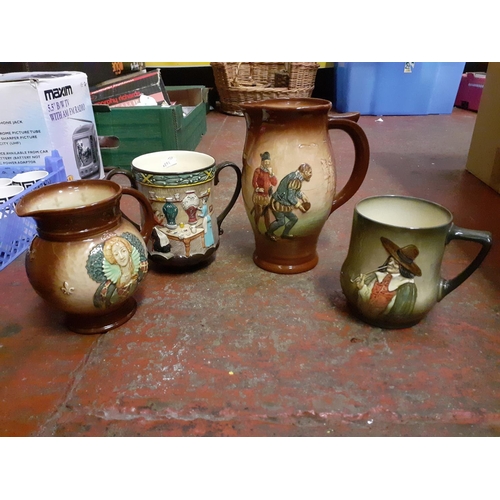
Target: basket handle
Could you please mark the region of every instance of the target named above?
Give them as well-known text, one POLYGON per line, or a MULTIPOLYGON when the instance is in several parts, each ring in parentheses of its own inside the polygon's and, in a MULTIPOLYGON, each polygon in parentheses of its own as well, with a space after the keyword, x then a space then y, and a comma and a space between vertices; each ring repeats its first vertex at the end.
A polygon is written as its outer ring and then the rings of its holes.
POLYGON ((238 78, 239 74, 240 65, 243 63, 239 62, 237 65, 235 75, 230 82, 229 82, 231 86, 239 86, 238 78))
POLYGON ((237 66, 236 71, 234 78, 230 81, 230 85, 236 87, 243 87, 256 86, 256 84, 253 80, 254 68, 254 63, 250 62, 249 64, 250 70, 249 81, 244 84, 242 83, 238 80, 240 68, 242 62, 239 62, 237 66))

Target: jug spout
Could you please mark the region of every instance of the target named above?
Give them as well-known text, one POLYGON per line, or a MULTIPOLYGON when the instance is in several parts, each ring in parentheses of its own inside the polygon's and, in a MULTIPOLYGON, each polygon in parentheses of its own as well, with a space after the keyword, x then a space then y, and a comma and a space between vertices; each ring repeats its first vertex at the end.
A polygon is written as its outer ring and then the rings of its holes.
POLYGON ((55 213, 59 211, 80 209, 91 206, 109 199, 119 193, 120 189, 111 183, 104 183, 98 180, 93 181, 79 181, 59 183, 46 186, 25 195, 17 205, 16 210, 19 216, 30 216, 55 213))
POLYGON ((19 217, 31 217, 35 220, 39 235, 50 240, 66 240, 73 237, 91 235, 116 225, 120 217, 119 200, 121 193, 121 187, 113 182, 97 180, 82 180, 80 181, 66 182, 45 186, 26 194, 16 206, 16 212, 19 217))

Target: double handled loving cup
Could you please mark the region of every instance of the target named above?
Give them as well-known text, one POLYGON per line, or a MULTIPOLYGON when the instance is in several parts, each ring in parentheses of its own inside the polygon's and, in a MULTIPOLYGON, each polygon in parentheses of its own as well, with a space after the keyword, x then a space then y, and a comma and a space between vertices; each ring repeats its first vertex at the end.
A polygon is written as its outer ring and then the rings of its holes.
POLYGON ((152 206, 156 222, 148 248, 149 257, 160 269, 171 270, 187 270, 211 261, 219 245, 219 237, 222 233, 221 224, 237 200, 241 189, 241 170, 232 162, 222 162, 217 165, 214 158, 204 153, 189 151, 173 150, 149 153, 139 156, 132 161, 131 171, 113 169, 107 175, 108 180, 117 174, 125 174, 130 179, 132 186, 144 194, 152 206), (214 214, 214 186, 218 185, 220 172, 227 167, 232 168, 236 174, 233 194, 226 207, 220 214, 214 214))

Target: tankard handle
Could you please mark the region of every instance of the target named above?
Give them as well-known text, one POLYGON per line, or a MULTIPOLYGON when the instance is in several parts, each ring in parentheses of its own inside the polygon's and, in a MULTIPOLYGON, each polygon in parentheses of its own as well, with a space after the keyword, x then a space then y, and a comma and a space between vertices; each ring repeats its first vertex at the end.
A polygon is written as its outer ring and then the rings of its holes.
POLYGON ((122 187, 122 194, 131 196, 135 198, 139 203, 143 212, 143 222, 142 227, 139 227, 132 221, 122 213, 122 216, 134 225, 139 230, 141 235, 147 244, 151 236, 155 223, 154 213, 150 204, 146 197, 139 191, 134 188, 122 187))
POLYGON ((437 301, 441 300, 465 281, 481 264, 491 248, 492 242, 492 237, 491 232, 465 229, 452 224, 448 231, 446 245, 452 240, 459 240, 470 241, 481 244, 482 248, 470 264, 460 273, 456 277, 449 280, 441 278, 437 301))
POLYGON ((122 175, 126 176, 129 180, 132 188, 138 189, 137 183, 134 176, 130 171, 116 167, 105 167, 104 169, 106 176, 105 174, 105 179, 110 180, 111 180, 113 176, 118 175, 122 175))
POLYGON ((219 175, 221 171, 225 168, 230 167, 235 171, 236 175, 236 182, 235 189, 233 193, 232 197, 229 202, 225 209, 218 215, 217 220, 219 235, 223 234, 223 230, 221 229, 221 225, 223 221, 230 211, 234 205, 240 193, 242 183, 241 178, 242 176, 240 168, 235 164, 228 161, 219 163, 216 167, 215 170, 214 186, 219 183, 219 175))
POLYGON ((114 168, 105 168, 106 175, 105 178, 110 181, 114 175, 125 175, 130 180, 131 187, 122 186, 122 193, 136 198, 140 205, 143 213, 143 223, 142 228, 135 222, 129 218, 126 214, 122 212, 122 217, 132 224, 137 228, 147 244, 151 236, 153 229, 156 224, 154 214, 151 205, 147 199, 138 189, 137 183, 132 173, 128 170, 112 167, 114 168))
POLYGON ((359 189, 366 175, 369 164, 370 153, 368 140, 364 131, 357 123, 348 119, 338 118, 334 116, 328 116, 328 130, 337 129, 342 130, 347 133, 353 142, 354 146, 355 158, 353 169, 349 178, 342 190, 337 193, 333 200, 330 214, 349 200, 359 189))

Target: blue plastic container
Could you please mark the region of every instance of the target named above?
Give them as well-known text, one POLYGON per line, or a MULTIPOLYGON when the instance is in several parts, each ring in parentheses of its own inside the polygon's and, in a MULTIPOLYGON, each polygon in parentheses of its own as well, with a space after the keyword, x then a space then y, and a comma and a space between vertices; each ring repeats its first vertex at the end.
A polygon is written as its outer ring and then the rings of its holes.
POLYGON ((48 171, 49 175, 4 203, 0 203, 0 271, 3 269, 27 249, 36 233, 36 224, 34 219, 30 217, 21 218, 16 215, 15 208, 15 204, 26 194, 40 187, 65 181, 67 180, 64 164, 57 150, 53 150, 50 156, 45 156, 45 166, 10 166, 0 165, 0 177, 6 177, 11 178, 18 173, 43 169, 48 171))
POLYGON ((340 62, 335 64, 336 101, 335 108, 340 112, 349 112, 356 111, 364 115, 413 115, 448 114, 452 112, 455 100, 465 66, 464 62, 454 63, 444 62, 424 62, 408 63, 398 62, 380 63, 368 62, 352 63, 340 62))

